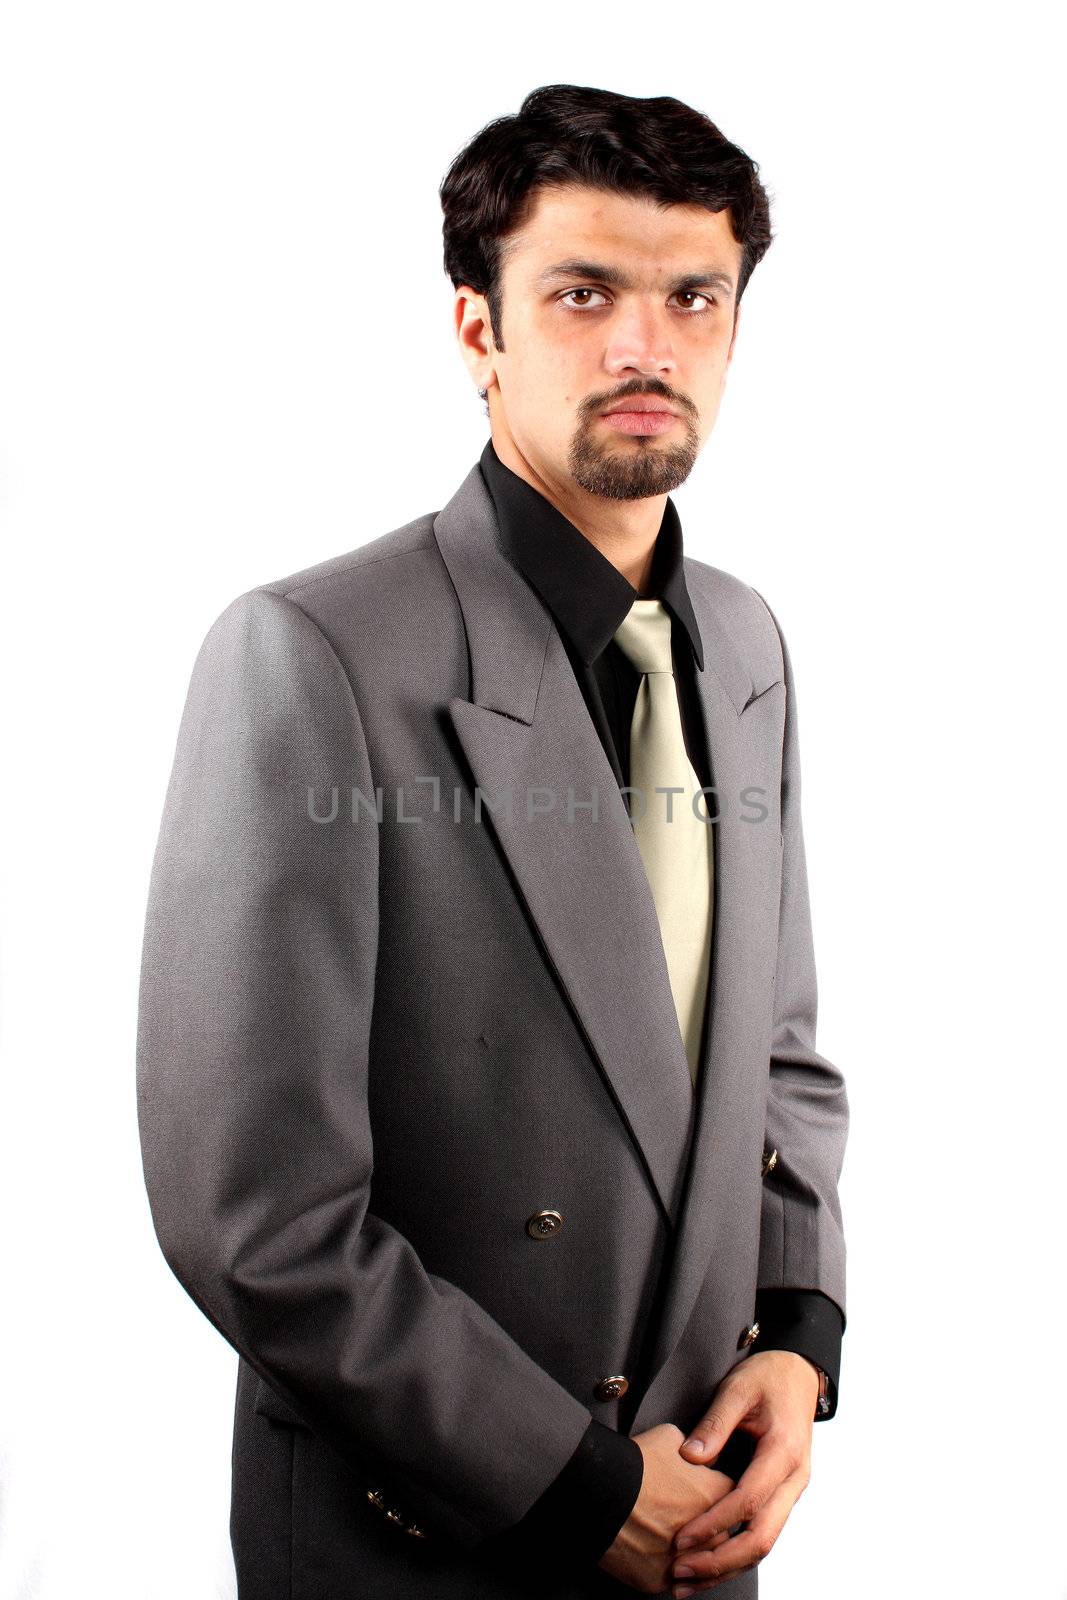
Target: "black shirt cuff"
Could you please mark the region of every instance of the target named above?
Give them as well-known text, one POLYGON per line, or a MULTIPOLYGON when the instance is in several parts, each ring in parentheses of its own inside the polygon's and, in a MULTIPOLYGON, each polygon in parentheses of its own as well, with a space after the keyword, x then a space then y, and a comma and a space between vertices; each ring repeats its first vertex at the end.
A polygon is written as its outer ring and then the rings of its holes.
POLYGON ((597 1561, 611 1545, 637 1501, 643 1476, 643 1454, 634 1440, 593 1418, 565 1467, 518 1523, 493 1538, 494 1547, 516 1553, 521 1549, 541 1554, 550 1547, 554 1561, 558 1558, 568 1563, 597 1561))
POLYGON ((844 1316, 836 1302, 820 1291, 782 1288, 757 1290, 755 1315, 761 1330, 753 1350, 788 1349, 805 1356, 827 1373, 829 1410, 815 1420, 830 1420, 837 1408, 844 1316))

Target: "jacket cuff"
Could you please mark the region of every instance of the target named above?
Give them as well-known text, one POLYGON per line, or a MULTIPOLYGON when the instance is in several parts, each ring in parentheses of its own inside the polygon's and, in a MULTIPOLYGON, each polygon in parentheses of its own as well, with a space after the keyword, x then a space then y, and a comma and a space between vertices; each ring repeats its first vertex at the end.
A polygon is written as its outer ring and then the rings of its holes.
POLYGON ((767 1288, 756 1291, 755 1315, 760 1327, 757 1350, 782 1349, 791 1350, 806 1357, 827 1373, 829 1410, 814 1420, 830 1421, 837 1409, 844 1316, 836 1302, 820 1291, 782 1288, 767 1288))
POLYGON ((567 1563, 596 1562, 610 1546, 637 1502, 643 1476, 643 1455, 636 1441, 593 1418, 564 1468, 517 1524, 492 1537, 491 1544, 502 1552, 536 1551, 540 1557, 550 1548, 554 1563, 558 1557, 567 1563))

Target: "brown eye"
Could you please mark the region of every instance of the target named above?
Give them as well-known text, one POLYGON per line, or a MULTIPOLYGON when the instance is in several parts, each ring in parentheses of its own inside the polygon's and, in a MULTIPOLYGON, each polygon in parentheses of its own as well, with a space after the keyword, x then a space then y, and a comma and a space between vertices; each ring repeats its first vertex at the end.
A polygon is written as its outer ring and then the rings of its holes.
POLYGON ((679 291, 680 294, 690 298, 698 298, 707 302, 707 306, 692 311, 692 315, 700 315, 716 303, 712 297, 701 291, 679 291))
MULTIPOLYGON (((591 295, 601 294, 601 291, 595 290, 589 287, 577 288, 566 293, 562 298, 563 302, 567 301, 571 296, 580 295, 588 296, 591 295)), ((572 309, 584 309, 585 305, 572 307, 572 309)))

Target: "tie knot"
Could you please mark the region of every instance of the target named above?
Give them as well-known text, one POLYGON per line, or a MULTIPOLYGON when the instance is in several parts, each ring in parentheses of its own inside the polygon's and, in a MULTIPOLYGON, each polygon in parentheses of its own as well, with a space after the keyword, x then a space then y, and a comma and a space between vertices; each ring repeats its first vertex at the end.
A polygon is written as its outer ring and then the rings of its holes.
POLYGON ((630 611, 614 635, 614 639, 637 671, 643 674, 673 671, 671 640, 671 617, 661 601, 655 598, 638 598, 633 603, 630 611))

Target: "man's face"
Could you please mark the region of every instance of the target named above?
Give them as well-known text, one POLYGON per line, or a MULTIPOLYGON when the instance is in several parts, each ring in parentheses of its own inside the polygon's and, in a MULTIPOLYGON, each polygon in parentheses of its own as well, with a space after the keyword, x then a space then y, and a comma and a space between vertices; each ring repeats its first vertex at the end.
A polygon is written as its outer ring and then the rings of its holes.
POLYGON ((628 501, 670 492, 686 479, 715 422, 734 343, 736 291, 742 252, 726 213, 685 205, 662 208, 650 199, 611 194, 585 186, 539 190, 528 222, 505 241, 502 274, 502 352, 490 343, 487 387, 494 437, 505 431, 541 479, 564 488, 570 480, 593 495, 628 501), (614 406, 632 404, 641 396, 669 406, 673 414, 607 415, 614 406))

